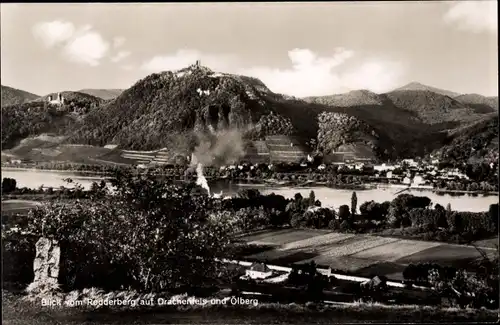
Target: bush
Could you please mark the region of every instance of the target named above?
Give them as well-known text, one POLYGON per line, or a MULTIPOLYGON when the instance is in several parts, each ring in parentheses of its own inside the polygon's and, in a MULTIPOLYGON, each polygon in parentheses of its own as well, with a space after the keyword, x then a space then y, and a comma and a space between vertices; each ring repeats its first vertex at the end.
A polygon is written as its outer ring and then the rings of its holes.
POLYGON ((336 219, 334 219, 330 221, 328 225, 328 228, 334 230, 339 230, 340 228, 341 222, 338 220, 336 219))
POLYGON ((2 280, 5 282, 11 282, 15 283, 28 284, 33 281, 34 276, 33 269, 33 264, 36 253, 35 250, 35 246, 37 239, 36 237, 22 235, 18 233, 8 233, 4 230, 2 234, 2 280))
POLYGON ((351 226, 349 222, 346 220, 345 220, 341 222, 339 226, 339 230, 342 232, 346 232, 351 230, 351 226))
MULTIPOLYGON (((131 279, 129 285, 139 290, 156 291, 182 286, 187 284, 193 286, 205 284, 215 279, 222 266, 213 259, 224 254, 229 244, 230 225, 210 216, 214 203, 194 185, 179 186, 166 184, 147 174, 137 175, 125 173, 116 176, 112 183, 114 187, 114 195, 109 195, 89 201, 77 201, 72 204, 57 202, 46 204, 30 212, 28 229, 32 234, 58 240, 62 246, 92 249, 90 265, 85 271, 92 272, 102 264, 125 269, 125 278, 131 279)), ((72 254, 79 260, 74 263, 81 265, 88 264, 89 255, 72 254)))

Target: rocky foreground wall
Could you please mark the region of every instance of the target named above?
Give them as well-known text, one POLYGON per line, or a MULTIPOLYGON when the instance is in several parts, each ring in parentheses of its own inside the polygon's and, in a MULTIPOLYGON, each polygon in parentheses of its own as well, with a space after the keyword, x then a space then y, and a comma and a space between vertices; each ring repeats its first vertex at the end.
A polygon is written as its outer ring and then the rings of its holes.
POLYGON ((59 288, 58 278, 59 278, 61 254, 61 249, 58 242, 54 240, 41 237, 36 244, 36 254, 33 265, 34 273, 34 280, 28 287, 27 292, 40 292, 59 288))

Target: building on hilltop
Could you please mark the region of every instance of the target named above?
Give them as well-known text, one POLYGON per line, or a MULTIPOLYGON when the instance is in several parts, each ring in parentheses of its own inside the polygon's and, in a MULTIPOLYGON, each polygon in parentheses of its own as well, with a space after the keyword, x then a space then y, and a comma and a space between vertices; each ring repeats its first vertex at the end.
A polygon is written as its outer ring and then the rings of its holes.
POLYGON ((50 104, 59 105, 63 105, 64 103, 64 98, 59 92, 56 99, 52 99, 52 95, 49 95, 48 97, 48 101, 50 104))

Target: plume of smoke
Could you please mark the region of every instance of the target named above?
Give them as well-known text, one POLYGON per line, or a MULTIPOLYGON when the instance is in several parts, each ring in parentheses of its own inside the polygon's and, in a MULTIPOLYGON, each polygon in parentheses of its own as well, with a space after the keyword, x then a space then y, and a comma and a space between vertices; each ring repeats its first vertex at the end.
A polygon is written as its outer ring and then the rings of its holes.
POLYGON ((234 163, 236 163, 245 153, 243 140, 241 132, 237 130, 224 130, 216 131, 210 128, 210 134, 203 135, 199 135, 199 145, 195 148, 194 153, 196 163, 200 163, 203 166, 219 166, 234 163))
POLYGON ((197 178, 196 184, 207 190, 209 197, 210 195, 210 188, 206 179, 204 175, 203 174, 203 168, 202 164, 198 163, 196 168, 197 178))
POLYGON ((210 134, 198 134, 199 140, 199 144, 194 150, 191 161, 191 166, 196 165, 197 180, 196 184, 207 190, 210 196, 210 189, 207 181, 203 173, 203 166, 219 166, 237 162, 245 154, 243 141, 241 132, 237 130, 225 130, 215 131, 213 127, 209 125, 210 134))

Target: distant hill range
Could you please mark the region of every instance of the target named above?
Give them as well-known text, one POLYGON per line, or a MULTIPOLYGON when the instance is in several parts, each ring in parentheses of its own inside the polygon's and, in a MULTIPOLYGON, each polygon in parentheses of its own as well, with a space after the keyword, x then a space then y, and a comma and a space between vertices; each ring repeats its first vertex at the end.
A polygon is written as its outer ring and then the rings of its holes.
POLYGON ((82 93, 90 95, 106 100, 110 100, 115 98, 119 96, 124 90, 122 89, 82 89, 77 92, 82 93))
POLYGON ((466 94, 460 95, 455 97, 456 100, 472 108, 479 113, 488 113, 498 111, 498 104, 499 104, 497 96, 486 97, 481 95, 475 94, 466 94))
MULTIPOLYGON (((64 143, 101 147, 113 145, 122 150, 153 151, 162 150, 162 160, 190 154, 199 142, 200 135, 214 135, 237 129, 243 141, 244 157, 276 161, 298 161, 307 157, 307 153, 315 151, 329 157, 338 157, 339 153, 355 158, 386 159, 421 156, 435 152, 462 159, 467 151, 473 150, 475 156, 494 156, 495 142, 489 140, 495 133, 494 126, 497 122, 498 98, 475 95, 462 95, 417 83, 413 83, 384 94, 378 94, 365 90, 357 90, 344 94, 300 99, 274 93, 259 80, 251 77, 215 72, 204 66, 194 65, 183 69, 152 74, 125 90, 83 90, 79 92, 62 92, 65 104, 53 108, 47 105, 47 95, 33 103, 13 105, 2 111, 2 145, 7 148, 14 148, 22 139, 49 132, 64 137, 64 143), (466 139, 469 135, 475 139, 471 145, 466 139)), ((218 150, 224 156, 224 149, 212 144, 211 150, 218 150)), ((236 139, 225 139, 233 147, 237 146, 236 139)))
POLYGON ((11 105, 22 104, 36 99, 40 97, 40 96, 21 90, 17 89, 7 86, 1 85, 1 106, 7 106, 11 105))
POLYGON ((416 82, 412 82, 408 84, 398 88, 394 90, 397 91, 428 91, 446 96, 452 97, 456 97, 462 94, 454 92, 451 91, 438 88, 426 85, 416 82))

